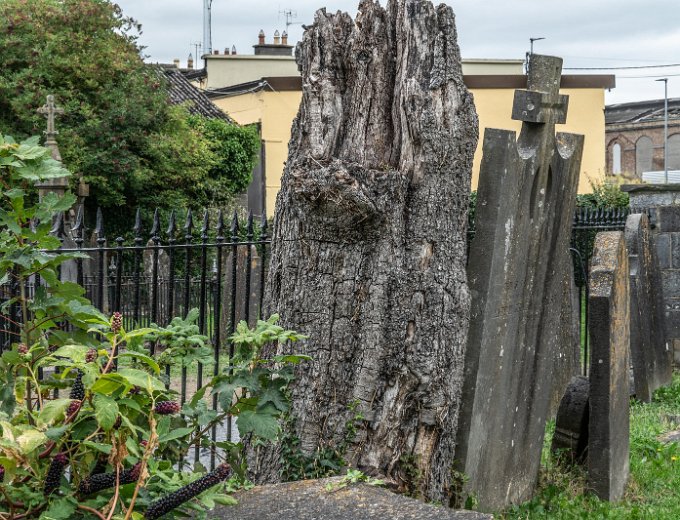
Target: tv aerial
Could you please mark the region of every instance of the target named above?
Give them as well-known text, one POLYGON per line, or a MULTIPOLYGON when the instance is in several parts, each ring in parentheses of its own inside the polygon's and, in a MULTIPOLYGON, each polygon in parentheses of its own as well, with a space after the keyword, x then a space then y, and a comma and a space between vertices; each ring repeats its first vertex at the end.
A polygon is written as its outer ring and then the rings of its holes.
POLYGON ((287 33, 290 26, 296 24, 301 24, 301 22, 295 22, 292 20, 297 18, 297 11, 289 10, 279 10, 279 20, 282 14, 285 18, 286 31, 287 33))

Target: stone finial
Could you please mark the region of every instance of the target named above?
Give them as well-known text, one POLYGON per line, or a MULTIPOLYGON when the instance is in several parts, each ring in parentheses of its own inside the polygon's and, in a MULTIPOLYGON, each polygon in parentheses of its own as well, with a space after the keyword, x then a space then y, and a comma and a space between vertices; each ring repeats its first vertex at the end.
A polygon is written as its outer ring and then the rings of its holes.
POLYGON ((561 75, 562 59, 539 55, 532 55, 532 67, 528 79, 527 90, 516 90, 513 104, 512 119, 530 123, 565 124, 568 107, 568 96, 559 94, 561 75))

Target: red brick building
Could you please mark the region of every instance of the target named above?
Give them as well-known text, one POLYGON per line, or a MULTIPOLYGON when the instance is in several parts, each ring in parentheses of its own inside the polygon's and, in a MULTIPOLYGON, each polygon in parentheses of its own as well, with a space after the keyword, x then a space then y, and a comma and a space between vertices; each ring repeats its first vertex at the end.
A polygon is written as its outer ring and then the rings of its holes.
MULTIPOLYGON (((606 158, 607 173, 615 175, 625 173, 641 178, 643 172, 664 170, 664 99, 657 100, 610 105, 605 108, 606 158)), ((668 170, 680 170, 680 98, 669 99, 668 149, 668 170)))

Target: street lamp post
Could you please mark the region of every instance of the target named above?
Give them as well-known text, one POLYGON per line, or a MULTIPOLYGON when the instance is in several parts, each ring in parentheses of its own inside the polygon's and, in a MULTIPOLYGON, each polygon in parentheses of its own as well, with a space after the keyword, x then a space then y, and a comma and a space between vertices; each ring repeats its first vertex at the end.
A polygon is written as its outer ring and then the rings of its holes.
POLYGON ((664 82, 664 149, 664 183, 668 185, 668 87, 668 78, 662 78, 655 80, 664 82))

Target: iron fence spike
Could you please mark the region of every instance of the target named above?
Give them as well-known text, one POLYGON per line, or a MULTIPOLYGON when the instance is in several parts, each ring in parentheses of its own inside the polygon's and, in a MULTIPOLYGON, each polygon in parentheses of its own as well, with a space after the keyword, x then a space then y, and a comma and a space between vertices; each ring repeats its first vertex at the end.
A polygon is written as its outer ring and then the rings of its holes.
POLYGON ((247 221, 247 234, 249 241, 252 241, 252 239, 254 235, 254 219, 253 214, 251 209, 248 214, 247 221))
POLYGON ((135 223, 133 229, 133 230, 135 237, 137 237, 141 236, 142 228, 141 211, 139 207, 138 207, 136 211, 135 218, 135 223))
POLYGON ((97 235, 97 240, 100 240, 104 238, 104 229, 103 214, 100 206, 99 208, 98 206, 96 214, 96 223, 95 232, 97 235))
POLYGON ((171 210, 169 218, 168 227, 166 232, 170 239, 174 239, 174 235, 176 232, 176 224, 175 211, 171 210))
POLYGON ((191 208, 189 208, 187 212, 186 221, 184 226, 185 234, 188 236, 190 236, 192 232, 193 226, 193 217, 191 208))
POLYGON ((150 232, 151 236, 153 239, 157 239, 160 232, 160 220, 159 211, 157 207, 154 212, 153 222, 151 231, 150 232))
POLYGON ((239 225, 238 215, 236 210, 234 210, 232 220, 231 227, 230 229, 232 237, 232 241, 234 242, 238 241, 238 237, 239 225))

